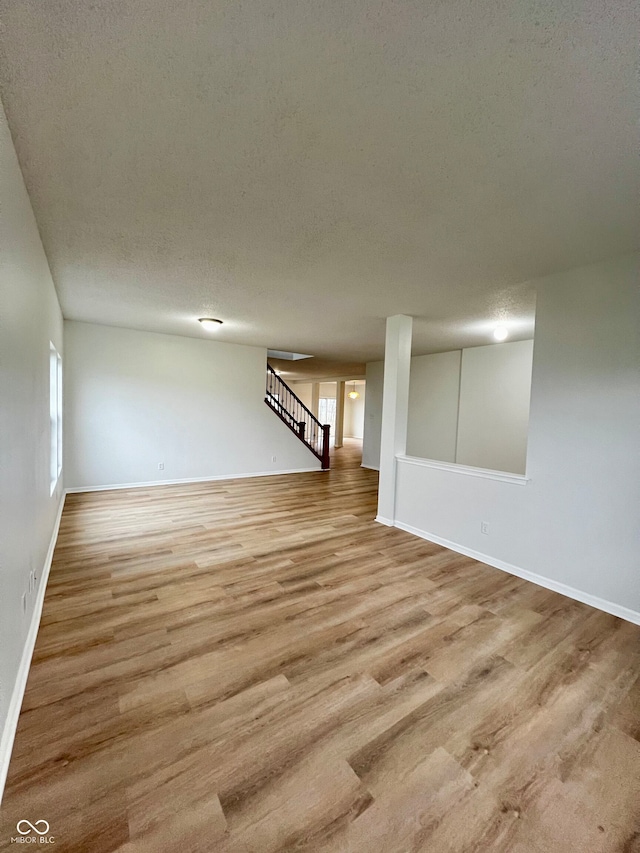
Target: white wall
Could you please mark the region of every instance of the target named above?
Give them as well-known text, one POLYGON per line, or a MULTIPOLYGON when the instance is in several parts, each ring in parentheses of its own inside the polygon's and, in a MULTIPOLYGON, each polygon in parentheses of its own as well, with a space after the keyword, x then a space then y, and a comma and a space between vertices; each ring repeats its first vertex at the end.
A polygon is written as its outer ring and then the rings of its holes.
POLYGON ((3 111, 0 104, 0 500, 0 733, 0 797, 21 700, 39 613, 38 599, 43 593, 43 574, 62 496, 62 480, 52 496, 50 489, 49 372, 49 346, 50 340, 62 355, 62 317, 48 266, 3 111), (28 594, 26 612, 22 612, 22 596, 28 589, 31 570, 37 574, 36 588, 28 594))
POLYGON ((356 383, 355 388, 360 396, 354 400, 347 395, 354 388, 354 383, 347 383, 345 390, 345 403, 344 436, 360 439, 364 438, 363 437, 365 409, 366 389, 364 383, 356 383))
POLYGON ((66 479, 68 488, 89 488, 170 480, 211 478, 319 468, 319 462, 264 403, 266 349, 68 321, 65 325, 66 377, 65 388, 65 431, 66 479))
POLYGON ((396 504, 396 523, 455 548, 640 622, 640 289, 640 255, 634 255, 548 277, 539 281, 527 461, 527 483, 467 475, 460 469, 415 464, 407 459, 398 461, 396 504), (480 522, 488 522, 488 535, 481 534, 480 522))
POLYGON ((380 462, 380 449, 382 414, 382 405, 384 361, 366 363, 366 388, 365 411, 363 434, 362 466, 378 470, 380 462))
POLYGON ((336 399, 337 390, 337 382, 320 382, 319 394, 320 398, 336 399))
MULTIPOLYGON (((533 349, 533 341, 521 341, 466 349, 462 350, 462 364, 460 374, 460 397, 455 461, 460 464, 516 473, 525 473, 533 349)), ((436 460, 443 457, 431 456, 436 460)))
POLYGON ((456 440, 460 383, 461 351, 457 351, 414 357, 411 361, 410 388, 407 445, 407 455, 456 462, 456 440))
POLYGON ((308 409, 312 411, 312 383, 287 383, 308 409))
MULTIPOLYGON (((525 469, 533 341, 523 341, 498 344, 424 356, 414 356, 411 360, 407 444, 407 455, 522 474, 525 469)), ((372 405, 365 414, 369 427, 365 437, 363 453, 375 468, 379 463, 381 414, 372 405)), ((374 368, 372 380, 368 385, 369 393, 382 397, 382 369, 374 368)))

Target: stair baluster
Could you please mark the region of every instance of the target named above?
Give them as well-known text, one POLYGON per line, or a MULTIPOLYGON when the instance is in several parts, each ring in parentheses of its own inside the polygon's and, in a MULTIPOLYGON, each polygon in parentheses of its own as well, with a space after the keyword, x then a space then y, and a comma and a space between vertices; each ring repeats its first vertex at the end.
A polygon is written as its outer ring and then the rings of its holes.
POLYGON ((296 435, 320 461, 323 470, 328 470, 330 466, 330 454, 329 450, 330 436, 330 425, 323 425, 280 377, 271 366, 267 365, 265 402, 296 435))

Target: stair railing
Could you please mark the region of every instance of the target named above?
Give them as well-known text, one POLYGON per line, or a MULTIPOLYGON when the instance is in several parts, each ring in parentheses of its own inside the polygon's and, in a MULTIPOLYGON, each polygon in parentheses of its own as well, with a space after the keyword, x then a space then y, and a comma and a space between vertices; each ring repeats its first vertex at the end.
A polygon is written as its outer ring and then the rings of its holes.
POLYGON ((265 402, 315 455, 321 461, 322 469, 327 470, 330 466, 329 444, 330 440, 330 425, 323 425, 284 381, 280 377, 271 366, 267 365, 265 402))

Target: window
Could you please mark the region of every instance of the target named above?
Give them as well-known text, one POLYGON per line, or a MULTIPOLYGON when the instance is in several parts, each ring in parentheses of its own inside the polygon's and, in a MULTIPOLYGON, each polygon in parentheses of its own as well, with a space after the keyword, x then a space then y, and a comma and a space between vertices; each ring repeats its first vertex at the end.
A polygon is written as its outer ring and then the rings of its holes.
POLYGON ((54 345, 50 342, 50 494, 52 495, 57 485, 62 469, 62 365, 61 358, 54 345))
POLYGON ((321 397, 319 400, 319 409, 318 420, 323 424, 330 424, 333 434, 335 432, 336 412, 336 402, 335 398, 327 398, 321 397))

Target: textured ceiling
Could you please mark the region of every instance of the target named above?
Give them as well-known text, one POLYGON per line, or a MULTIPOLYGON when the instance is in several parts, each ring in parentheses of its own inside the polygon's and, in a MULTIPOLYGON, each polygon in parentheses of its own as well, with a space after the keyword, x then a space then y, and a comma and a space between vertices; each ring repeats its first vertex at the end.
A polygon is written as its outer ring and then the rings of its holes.
POLYGON ((206 335, 193 319, 209 314, 225 320, 217 338, 356 361, 383 357, 384 317, 399 312, 415 315, 414 350, 419 353, 485 343, 496 319, 507 319, 516 337, 531 336, 534 296, 525 282, 548 273, 638 248, 640 175, 637 153, 639 11, 635 0, 415 0, 292 2, 281 0, 0 0, 0 89, 65 316, 75 319, 197 336, 206 335))

